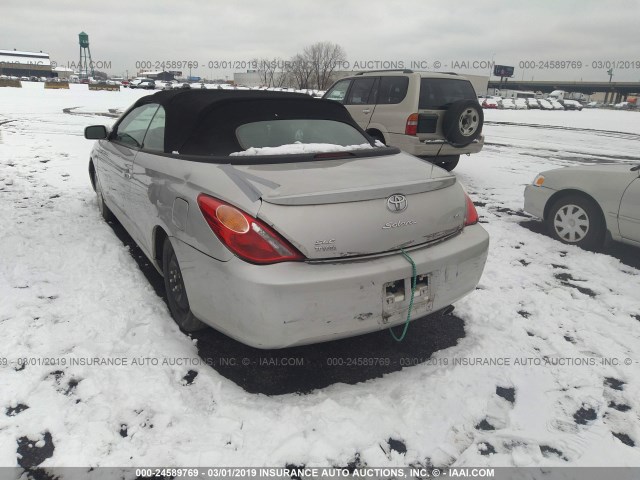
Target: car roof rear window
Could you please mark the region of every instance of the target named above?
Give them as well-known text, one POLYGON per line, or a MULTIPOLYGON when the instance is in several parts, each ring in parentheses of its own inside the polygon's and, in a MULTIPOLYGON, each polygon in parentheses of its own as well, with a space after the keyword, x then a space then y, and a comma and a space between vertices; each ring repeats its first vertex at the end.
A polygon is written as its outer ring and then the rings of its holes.
POLYGON ((272 120, 248 123, 239 126, 236 130, 238 141, 242 149, 270 147, 277 147, 285 145, 302 144, 322 144, 346 146, 359 145, 370 142, 357 129, 345 123, 331 120, 315 119, 289 119, 287 120, 272 120))

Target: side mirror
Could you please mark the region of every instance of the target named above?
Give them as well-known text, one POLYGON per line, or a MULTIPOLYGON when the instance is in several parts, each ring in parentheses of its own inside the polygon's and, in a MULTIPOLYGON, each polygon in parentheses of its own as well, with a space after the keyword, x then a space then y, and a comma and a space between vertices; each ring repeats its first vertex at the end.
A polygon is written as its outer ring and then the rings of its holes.
POLYGON ((103 125, 95 125, 93 126, 89 126, 85 128, 84 133, 85 138, 91 140, 97 140, 106 139, 108 135, 107 128, 103 125))

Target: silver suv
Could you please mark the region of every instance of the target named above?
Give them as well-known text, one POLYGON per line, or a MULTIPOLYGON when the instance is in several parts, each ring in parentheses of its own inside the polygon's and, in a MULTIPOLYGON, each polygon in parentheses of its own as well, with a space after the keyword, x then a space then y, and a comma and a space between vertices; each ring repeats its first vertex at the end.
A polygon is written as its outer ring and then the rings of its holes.
POLYGON ((410 70, 386 70, 363 72, 337 81, 326 93, 323 98, 340 102, 344 105, 358 124, 371 136, 390 146, 395 146, 409 153, 430 161, 450 171, 457 165, 460 154, 478 153, 483 148, 484 138, 482 134, 483 113, 472 84, 465 77, 450 73, 414 72, 410 70))

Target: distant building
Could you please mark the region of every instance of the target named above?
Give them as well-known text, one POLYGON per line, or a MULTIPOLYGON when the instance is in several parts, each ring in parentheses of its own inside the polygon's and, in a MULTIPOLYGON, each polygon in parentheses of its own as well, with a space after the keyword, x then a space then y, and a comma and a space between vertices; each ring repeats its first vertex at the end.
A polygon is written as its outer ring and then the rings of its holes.
POLYGON ((61 79, 65 80, 69 80, 71 76, 77 75, 77 73, 73 70, 68 68, 62 67, 55 67, 51 69, 53 70, 54 76, 56 76, 61 79))
POLYGON ((166 81, 173 81, 177 77, 182 76, 182 72, 176 71, 142 71, 144 72, 139 72, 138 77, 142 77, 151 79, 155 80, 166 81))
POLYGON ((56 76, 52 69, 50 58, 48 53, 38 52, 40 53, 12 50, 0 50, 0 75, 16 76, 21 77, 23 76, 52 77, 56 76))

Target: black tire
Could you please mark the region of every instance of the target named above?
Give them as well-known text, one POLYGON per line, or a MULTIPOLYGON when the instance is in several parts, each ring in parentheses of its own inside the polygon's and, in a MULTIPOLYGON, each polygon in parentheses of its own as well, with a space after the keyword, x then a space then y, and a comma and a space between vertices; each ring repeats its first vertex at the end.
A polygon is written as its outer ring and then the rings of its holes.
POLYGON ((594 201, 584 196, 573 194, 562 197, 553 203, 545 220, 549 232, 552 237, 566 244, 576 245, 586 249, 593 250, 601 247, 604 242, 606 231, 606 225, 600 208, 594 201))
POLYGON ((482 130, 484 120, 483 111, 479 103, 474 100, 461 100, 452 103, 445 113, 443 121, 443 133, 446 139, 452 144, 457 147, 463 147, 468 145, 480 137, 482 130))
POLYGON ((94 171, 93 176, 93 183, 95 187, 96 196, 97 200, 98 208, 103 219, 108 223, 114 221, 115 219, 114 215, 104 201, 104 197, 102 191, 101 185, 99 182, 97 177, 94 171))
POLYGON ((195 317, 191 311, 179 264, 169 238, 167 237, 164 242, 162 256, 162 266, 164 277, 165 295, 172 317, 183 332, 193 332, 201 329, 205 327, 203 323, 195 317))
POLYGON ((441 159, 436 157, 433 161, 434 164, 450 172, 458 165, 460 157, 458 154, 453 156, 448 156, 441 159))

